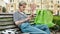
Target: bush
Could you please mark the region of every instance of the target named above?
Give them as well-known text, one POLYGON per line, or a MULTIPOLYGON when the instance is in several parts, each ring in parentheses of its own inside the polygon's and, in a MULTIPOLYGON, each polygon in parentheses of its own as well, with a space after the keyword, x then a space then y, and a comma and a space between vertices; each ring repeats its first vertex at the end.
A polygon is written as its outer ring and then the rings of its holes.
POLYGON ((53 23, 55 23, 60 26, 60 16, 53 16, 53 23))
POLYGON ((60 29, 60 16, 53 16, 53 23, 57 24, 59 27, 59 31, 60 29))

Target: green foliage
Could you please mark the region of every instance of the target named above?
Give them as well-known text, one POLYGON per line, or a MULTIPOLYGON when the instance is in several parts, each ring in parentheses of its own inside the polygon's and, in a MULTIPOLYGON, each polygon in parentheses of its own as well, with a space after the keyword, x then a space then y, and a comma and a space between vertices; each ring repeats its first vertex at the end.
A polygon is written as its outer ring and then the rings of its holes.
POLYGON ((60 29, 60 16, 53 16, 53 23, 54 23, 58 25, 59 25, 59 31, 60 29))
POLYGON ((55 23, 60 26, 60 16, 53 16, 53 23, 55 23))
MULTIPOLYGON (((60 26, 60 16, 58 15, 54 15, 53 18, 53 23, 54 23, 60 26)), ((48 11, 50 11, 53 15, 53 11, 48 9, 48 11)))
POLYGON ((2 10, 5 14, 6 11, 6 8, 4 7, 3 6, 2 10))

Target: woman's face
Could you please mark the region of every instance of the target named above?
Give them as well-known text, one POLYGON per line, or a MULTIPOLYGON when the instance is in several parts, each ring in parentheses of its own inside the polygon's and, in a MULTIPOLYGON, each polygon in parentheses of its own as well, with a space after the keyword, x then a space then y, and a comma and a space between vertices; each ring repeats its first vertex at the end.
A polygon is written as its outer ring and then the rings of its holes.
POLYGON ((26 6, 24 3, 21 7, 20 5, 20 10, 23 11, 25 10, 26 6))

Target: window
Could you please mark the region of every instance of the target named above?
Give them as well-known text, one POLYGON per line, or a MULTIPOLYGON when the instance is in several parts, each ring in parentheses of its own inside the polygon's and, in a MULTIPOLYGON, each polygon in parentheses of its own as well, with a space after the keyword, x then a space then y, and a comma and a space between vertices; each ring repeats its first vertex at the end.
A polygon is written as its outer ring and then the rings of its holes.
POLYGON ((0 10, 1 12, 1 7, 0 10))
POLYGON ((51 5, 51 8, 53 8, 53 5, 51 5))
POLYGON ((39 7, 39 5, 36 6, 39 7))
POLYGON ((57 7, 60 8, 59 4, 57 7))
POLYGON ((1 10, 1 5, 0 7, 0 12, 1 10))
POLYGON ((56 15, 59 15, 59 10, 57 10, 52 14, 56 15))
POLYGON ((10 2, 14 2, 14 0, 10 0, 10 2))
POLYGON ((59 9, 57 12, 57 15, 59 15, 59 9))
POLYGON ((10 6, 13 7, 13 5, 10 6))
POLYGON ((12 0, 9 1, 12 2, 12 0))
POLYGON ((13 12, 13 10, 10 11, 13 12))
POLYGON ((58 3, 59 5, 59 0, 58 3))
POLYGON ((51 3, 53 3, 53 0, 51 0, 51 3))

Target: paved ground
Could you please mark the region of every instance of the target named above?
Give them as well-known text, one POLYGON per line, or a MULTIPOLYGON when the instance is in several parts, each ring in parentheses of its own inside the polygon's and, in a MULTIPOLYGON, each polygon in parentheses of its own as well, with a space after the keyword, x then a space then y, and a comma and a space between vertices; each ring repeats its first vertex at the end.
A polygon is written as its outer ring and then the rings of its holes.
POLYGON ((51 32, 51 34, 60 34, 60 32, 54 33, 51 32))

